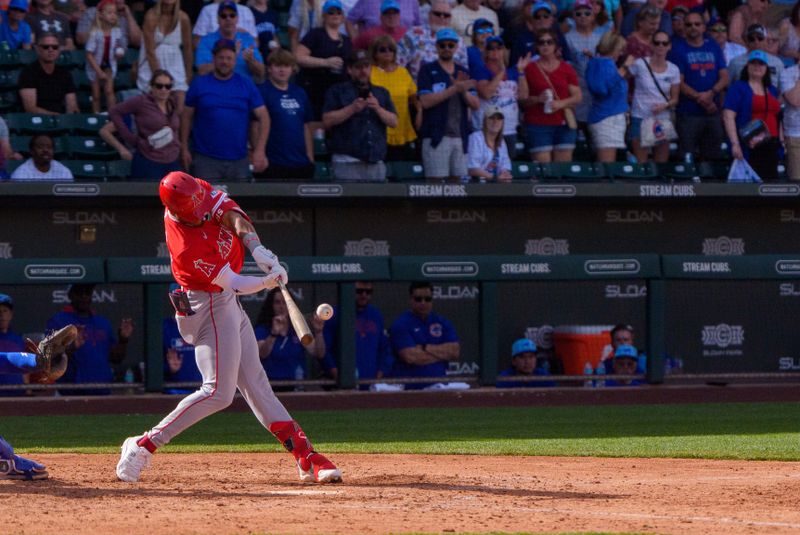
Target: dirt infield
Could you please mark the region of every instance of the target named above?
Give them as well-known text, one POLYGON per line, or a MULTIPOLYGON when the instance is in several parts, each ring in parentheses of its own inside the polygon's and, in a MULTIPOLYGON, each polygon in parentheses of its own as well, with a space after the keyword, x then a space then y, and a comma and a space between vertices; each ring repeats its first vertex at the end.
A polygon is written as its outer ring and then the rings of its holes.
POLYGON ((683 534, 800 533, 800 463, 711 461, 697 460, 388 455, 337 455, 332 458, 343 468, 345 483, 338 485, 305 485, 298 482, 288 454, 223 454, 195 455, 162 453, 158 454, 138 485, 115 481, 116 455, 43 455, 35 457, 48 465, 53 478, 38 482, 0 481, 0 508, 3 512, 2 533, 39 534, 128 534, 337 533, 539 531, 616 531, 683 534))

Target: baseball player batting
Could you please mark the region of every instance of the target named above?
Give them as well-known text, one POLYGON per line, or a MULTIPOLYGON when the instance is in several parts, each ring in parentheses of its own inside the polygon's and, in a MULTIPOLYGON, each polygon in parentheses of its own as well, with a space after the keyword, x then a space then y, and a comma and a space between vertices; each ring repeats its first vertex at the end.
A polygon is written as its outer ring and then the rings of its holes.
POLYGON ((128 482, 138 482, 142 470, 150 465, 153 453, 196 422, 230 405, 237 387, 258 419, 296 459, 301 482, 341 482, 341 471, 324 456, 316 452, 305 434, 274 394, 258 356, 258 348, 251 322, 239 303, 238 296, 277 287, 279 278, 286 284, 287 275, 276 256, 262 245, 248 216, 226 193, 212 188, 209 183, 182 172, 170 172, 161 180, 158 192, 165 207, 164 222, 173 276, 182 289, 170 293, 180 334, 186 342, 195 345, 195 358, 203 379, 202 388, 183 399, 173 411, 154 427, 142 435, 126 438, 116 472, 119 479, 128 482), (239 276, 244 261, 246 247, 266 276, 239 276))
MULTIPOLYGON (((67 346, 74 342, 77 335, 77 328, 73 325, 68 325, 52 333, 37 345, 31 339, 26 340, 26 352, 0 352, 0 374, 30 374, 30 382, 43 383, 52 383, 64 374, 67 367, 67 357, 64 352, 67 346)), ((49 477, 46 467, 39 463, 14 454, 12 446, 0 435, 0 479, 29 480, 36 480, 45 479, 49 477)))

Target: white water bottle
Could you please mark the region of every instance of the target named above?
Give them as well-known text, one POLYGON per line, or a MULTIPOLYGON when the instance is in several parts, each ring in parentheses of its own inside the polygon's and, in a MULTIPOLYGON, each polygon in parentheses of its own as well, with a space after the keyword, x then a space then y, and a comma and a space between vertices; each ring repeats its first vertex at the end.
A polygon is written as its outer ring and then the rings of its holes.
POLYGON ((584 383, 584 387, 592 387, 594 382, 590 379, 593 374, 593 368, 591 364, 587 361, 584 367, 583 374, 586 376, 588 376, 584 383))
POLYGON ((605 381, 604 377, 606 373, 605 363, 601 361, 596 368, 595 372, 598 378, 595 382, 595 387, 605 387, 605 381))
POLYGON ((552 104, 554 97, 553 91, 550 89, 546 89, 544 92, 546 99, 543 105, 544 111, 547 115, 553 113, 552 104))

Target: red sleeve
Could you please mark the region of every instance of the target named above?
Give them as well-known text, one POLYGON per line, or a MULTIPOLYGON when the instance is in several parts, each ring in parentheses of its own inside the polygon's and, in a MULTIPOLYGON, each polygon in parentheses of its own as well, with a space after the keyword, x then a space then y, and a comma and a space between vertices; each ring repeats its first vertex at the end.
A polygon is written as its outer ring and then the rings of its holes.
POLYGON ((211 217, 217 224, 221 225, 224 214, 231 210, 235 210, 242 214, 248 221, 251 221, 249 217, 239 205, 234 201, 223 191, 214 188, 207 181, 198 178, 197 181, 206 191, 206 193, 209 198, 209 206, 208 208, 211 213, 211 217))
POLYGON ((573 67, 566 62, 562 62, 562 64, 565 68, 565 75, 568 85, 580 86, 579 85, 577 74, 573 67))

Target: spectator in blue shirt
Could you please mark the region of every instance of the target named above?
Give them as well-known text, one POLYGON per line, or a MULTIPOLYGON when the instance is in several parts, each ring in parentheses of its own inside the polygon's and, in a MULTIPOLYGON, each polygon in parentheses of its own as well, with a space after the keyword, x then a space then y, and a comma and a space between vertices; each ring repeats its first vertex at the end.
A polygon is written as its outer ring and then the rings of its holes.
MULTIPOLYGON (((393 375, 397 377, 445 377, 449 362, 459 361, 460 355, 460 344, 455 329, 450 321, 433 311, 433 290, 430 282, 412 282, 409 288, 410 309, 398 317, 391 326, 390 337, 395 359, 393 371, 393 375)), ((405 389, 420 389, 436 384, 432 383, 408 383, 405 389)))
MULTIPOLYGON (((66 350, 70 357, 67 370, 57 382, 64 383, 110 383, 114 377, 110 364, 119 364, 126 358, 128 341, 133 332, 133 324, 131 318, 123 318, 116 334, 107 318, 94 312, 92 307, 94 284, 72 284, 68 291, 69 305, 49 319, 47 323, 47 330, 58 330, 70 324, 77 325, 78 335, 73 345, 66 350)), ((100 395, 109 394, 110 390, 102 389, 91 390, 67 390, 63 393, 70 395, 100 395)))
MULTIPOLYGON (((307 377, 307 369, 306 358, 307 354, 321 361, 325 358, 325 341, 322 330, 324 322, 315 315, 310 325, 314 335, 314 343, 307 347, 303 346, 290 321, 285 301, 279 289, 275 288, 267 294, 255 323, 254 331, 258 344, 259 356, 270 380, 301 380, 307 377)), ((293 387, 272 387, 276 391, 292 391, 293 387)))
MULTIPOLYGON (((614 354, 612 366, 610 371, 612 376, 619 375, 633 375, 637 373, 637 368, 639 356, 638 351, 635 347, 631 345, 624 344, 617 347, 614 354)), ((643 383, 637 379, 619 379, 611 378, 605 380, 605 386, 613 387, 620 386, 637 386, 643 383)))
MULTIPOLYGON (((498 375, 502 377, 519 376, 546 376, 550 375, 549 371, 543 366, 538 365, 538 359, 537 357, 538 349, 535 343, 531 340, 527 338, 522 338, 517 340, 512 344, 511 359, 511 365, 507 368, 499 373, 498 375)), ((555 382, 551 381, 497 381, 496 387, 501 388, 532 387, 555 386, 555 382)))
POLYGON ((225 0, 218 5, 218 17, 219 29, 202 37, 198 44, 195 57, 195 66, 200 75, 211 73, 215 68, 212 56, 217 42, 222 39, 229 40, 235 43, 234 53, 236 57, 235 72, 258 82, 263 81, 265 74, 265 68, 262 55, 255 38, 248 33, 238 30, 238 13, 235 2, 231 0, 225 0))
MULTIPOLYGON (((189 382, 202 383, 202 377, 196 364, 194 346, 184 341, 179 332, 176 319, 172 317, 163 319, 162 330, 162 336, 164 355, 164 382, 189 382)), ((194 392, 197 388, 177 388, 169 387, 164 389, 164 394, 186 394, 194 392)))
POLYGON ((248 136, 251 117, 254 116, 258 124, 256 139, 253 145, 252 160, 254 172, 262 172, 267 166, 265 147, 269 124, 269 118, 260 93, 251 79, 233 72, 236 59, 236 45, 232 40, 220 39, 213 47, 213 72, 194 77, 187 93, 180 126, 181 158, 184 167, 191 170, 194 175, 222 180, 244 180, 250 178, 250 163, 248 157, 248 136), (190 132, 192 136, 191 150, 189 143, 190 132))
POLYGON ((294 57, 290 52, 280 48, 273 51, 268 58, 268 80, 258 86, 270 118, 270 123, 266 151, 268 167, 264 172, 254 174, 256 178, 277 179, 312 179, 314 175, 314 149, 311 126, 313 116, 311 104, 304 90, 288 81, 297 70, 297 64, 294 57))
MULTIPOLYGON (((356 322, 355 329, 355 350, 357 375, 359 379, 380 379, 390 374, 392 361, 391 349, 388 337, 385 330, 383 317, 379 309, 370 303, 372 299, 374 290, 373 283, 366 281, 356 281, 355 286, 356 322)), ((329 376, 334 379, 338 379, 338 369, 340 358, 338 351, 339 343, 339 314, 338 307, 334 307, 334 315, 329 321, 325 322, 324 331, 326 351, 324 367, 329 376)), ((368 389, 368 385, 361 385, 362 390, 368 389)))
POLYGON ((277 11, 269 9, 268 0, 249 0, 248 5, 253 14, 258 35, 259 49, 263 58, 266 58, 275 49, 280 48, 280 44, 277 39, 276 35, 279 22, 277 11))
POLYGON ((25 20, 28 9, 28 0, 11 0, 6 11, 0 13, 1 18, 0 27, 0 43, 6 43, 11 50, 22 49, 30 50, 32 41, 32 34, 31 27, 25 20))
MULTIPOLYGON (((13 318, 13 308, 14 306, 12 298, 6 294, 0 294, 0 352, 7 352, 9 353, 26 351, 24 341, 21 336, 11 330, 10 324, 13 318)), ((0 386, 12 384, 24 384, 23 375, 18 373, 11 374, 0 374, 0 386)), ((13 392, 9 391, 4 392, 0 389, 0 397, 23 395, 22 391, 13 392)))
POLYGON ((617 149, 626 149, 625 139, 628 86, 625 76, 628 68, 636 58, 628 56, 621 67, 616 67, 627 42, 619 34, 607 32, 601 39, 597 47, 597 56, 589 61, 586 72, 586 83, 594 101, 588 117, 589 127, 598 162, 615 162, 617 149))
POLYGON ((676 111, 677 116, 676 127, 679 139, 679 151, 681 155, 693 154, 695 161, 708 160, 717 160, 722 158, 721 144, 723 137, 723 130, 720 114, 722 103, 719 96, 729 84, 729 75, 725 58, 718 44, 711 38, 705 37, 705 21, 700 13, 690 12, 684 19, 686 39, 675 41, 667 59, 678 67, 681 73, 681 94, 676 111))

